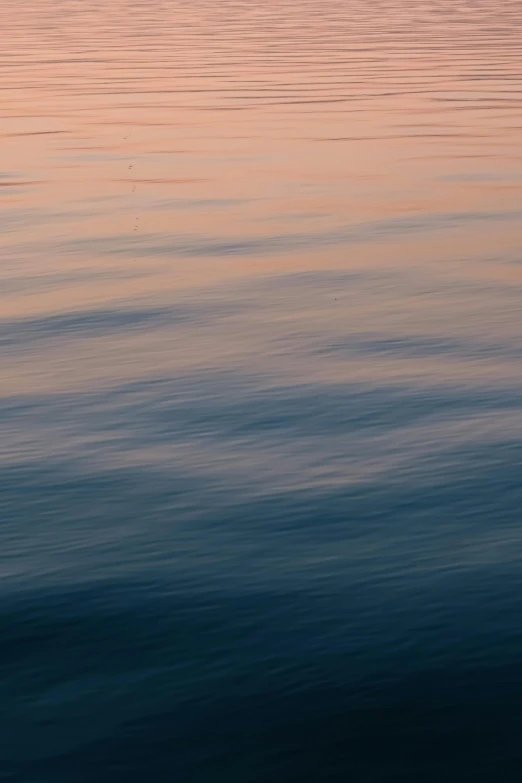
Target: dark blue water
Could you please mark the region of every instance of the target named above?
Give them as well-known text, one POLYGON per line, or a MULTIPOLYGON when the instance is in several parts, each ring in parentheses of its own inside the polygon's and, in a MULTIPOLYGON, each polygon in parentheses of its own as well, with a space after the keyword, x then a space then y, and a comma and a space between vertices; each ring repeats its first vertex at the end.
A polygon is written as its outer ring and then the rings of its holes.
POLYGON ((0 261, 0 779, 14 783, 208 783, 519 781, 522 758, 522 237, 522 157, 520 153, 520 6, 515 3, 306 2, 112 3, 35 0, 22 6, 8 1, 0 15, 8 40, 3 54, 0 261))

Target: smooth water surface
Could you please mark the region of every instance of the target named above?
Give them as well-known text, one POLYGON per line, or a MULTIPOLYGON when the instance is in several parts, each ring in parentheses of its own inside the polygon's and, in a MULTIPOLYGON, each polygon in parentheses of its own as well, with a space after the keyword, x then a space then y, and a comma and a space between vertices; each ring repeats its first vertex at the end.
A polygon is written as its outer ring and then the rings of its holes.
POLYGON ((522 6, 517 2, 374 0, 5 0, 0 7, 0 433, 1 437, 0 618, 0 778, 18 783, 228 783, 520 781, 522 722, 522 6))

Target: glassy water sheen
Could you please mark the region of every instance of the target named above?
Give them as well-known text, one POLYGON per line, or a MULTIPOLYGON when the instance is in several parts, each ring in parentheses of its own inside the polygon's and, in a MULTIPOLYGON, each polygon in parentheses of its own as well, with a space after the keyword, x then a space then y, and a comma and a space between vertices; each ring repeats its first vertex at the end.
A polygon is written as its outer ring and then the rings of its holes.
POLYGON ((19 783, 208 783, 519 781, 522 758, 522 148, 522 7, 519 1, 298 0, 5 0, 0 7, 0 203, 0 418, 2 453, 0 554, 0 778, 19 783))

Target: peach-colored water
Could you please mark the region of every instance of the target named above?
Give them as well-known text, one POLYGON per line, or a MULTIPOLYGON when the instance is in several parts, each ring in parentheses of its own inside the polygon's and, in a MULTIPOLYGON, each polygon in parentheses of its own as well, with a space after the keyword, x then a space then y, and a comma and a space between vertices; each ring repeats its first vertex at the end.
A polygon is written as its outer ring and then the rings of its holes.
MULTIPOLYGON (((110 2, 34 0, 2 3, 0 194, 2 201, 1 311, 5 321, 110 309, 145 307, 158 302, 167 307, 211 297, 241 299, 240 289, 259 280, 303 272, 357 271, 418 276, 433 274, 448 286, 485 285, 483 308, 493 302, 487 284, 518 285, 522 198, 520 4, 503 2, 501 15, 493 3, 301 2, 110 2)), ((193 362, 208 362, 208 352, 225 351, 230 362, 239 338, 234 322, 215 345, 183 338, 184 326, 170 329, 168 350, 159 338, 152 356, 144 333, 118 334, 121 366, 113 366, 111 340, 82 345, 91 356, 68 356, 68 340, 4 360, 2 372, 14 392, 28 382, 40 384, 87 382, 87 376, 155 372, 190 347, 193 362), (65 356, 67 378, 62 377, 57 354, 65 356)), ((352 314, 341 297, 350 293, 344 286, 336 307, 311 290, 301 309, 350 331, 352 314)), ((485 330, 484 319, 474 320, 442 295, 433 306, 448 328, 485 330)), ((360 300, 357 305, 381 329, 382 309, 360 300)), ((398 307, 401 294, 399 282, 392 295, 398 307)))

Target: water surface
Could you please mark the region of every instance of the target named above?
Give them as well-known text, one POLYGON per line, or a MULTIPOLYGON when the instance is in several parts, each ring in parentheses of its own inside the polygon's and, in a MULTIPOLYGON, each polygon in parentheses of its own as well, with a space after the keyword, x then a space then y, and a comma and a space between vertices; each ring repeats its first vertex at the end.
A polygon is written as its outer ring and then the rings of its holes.
POLYGON ((522 721, 522 488, 522 296, 521 5, 517 2, 311 0, 153 1, 5 0, 1 8, 0 99, 0 353, 1 517, 0 687, 1 775, 16 783, 324 781, 519 781, 522 721))

